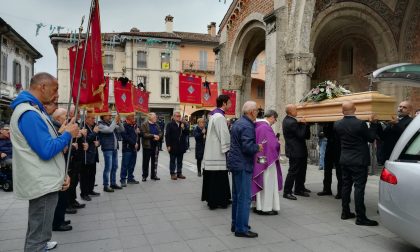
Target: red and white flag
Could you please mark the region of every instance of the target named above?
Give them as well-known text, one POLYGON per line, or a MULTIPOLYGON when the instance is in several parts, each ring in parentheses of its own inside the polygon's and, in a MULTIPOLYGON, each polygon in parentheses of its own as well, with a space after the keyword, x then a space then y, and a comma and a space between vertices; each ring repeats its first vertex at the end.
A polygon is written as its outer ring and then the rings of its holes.
POLYGON ((134 110, 137 112, 148 113, 149 111, 149 95, 150 93, 144 90, 144 91, 139 88, 135 88, 133 85, 133 100, 134 110))
POLYGON ((115 105, 118 113, 123 115, 126 114, 131 114, 134 112, 133 99, 133 88, 132 90, 133 85, 132 85, 131 81, 125 82, 126 83, 119 81, 121 80, 114 80, 114 91, 115 105))
POLYGON ((202 91, 201 90, 202 88, 201 77, 193 75, 186 75, 181 73, 180 75, 179 73, 179 99, 180 103, 185 104, 196 105, 200 105, 201 107, 201 95, 202 91))

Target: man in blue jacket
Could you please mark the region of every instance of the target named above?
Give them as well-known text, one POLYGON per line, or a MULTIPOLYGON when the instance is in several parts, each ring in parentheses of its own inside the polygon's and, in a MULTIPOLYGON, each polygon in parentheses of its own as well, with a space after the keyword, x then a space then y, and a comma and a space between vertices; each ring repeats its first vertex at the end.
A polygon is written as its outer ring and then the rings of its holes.
POLYGON ((240 237, 253 238, 258 237, 258 234, 249 230, 250 226, 248 225, 249 217, 249 212, 251 201, 251 184, 254 165, 254 157, 256 153, 263 150, 262 144, 256 144, 255 124, 254 123, 258 114, 257 104, 253 101, 246 101, 242 109, 243 114, 239 120, 232 126, 230 151, 228 155, 228 167, 232 173, 232 224, 231 231, 234 232, 236 237, 240 237))
POLYGON ((1 127, 0 132, 0 162, 4 163, 6 165, 11 165, 12 163, 12 144, 10 138, 10 130, 9 125, 5 124, 4 123, 1 127))
POLYGON ((140 149, 138 138, 138 128, 133 114, 127 116, 124 125, 124 132, 121 133, 122 141, 122 159, 120 177, 121 186, 124 187, 128 184, 139 184, 139 181, 135 180, 134 175, 134 171, 136 163, 137 157, 137 153, 140 149))
POLYGON ((29 252, 45 251, 47 243, 52 237, 52 225, 55 207, 58 200, 58 191, 67 190, 70 183, 69 178, 65 173, 65 163, 62 151, 68 146, 71 140, 79 134, 79 129, 73 118, 64 128, 63 135, 58 135, 43 105, 55 101, 58 97, 58 82, 53 76, 47 73, 38 73, 31 78, 29 91, 22 91, 10 106, 14 111, 11 118, 11 137, 13 148, 13 170, 14 192, 18 198, 29 200, 28 223, 24 251, 29 252))

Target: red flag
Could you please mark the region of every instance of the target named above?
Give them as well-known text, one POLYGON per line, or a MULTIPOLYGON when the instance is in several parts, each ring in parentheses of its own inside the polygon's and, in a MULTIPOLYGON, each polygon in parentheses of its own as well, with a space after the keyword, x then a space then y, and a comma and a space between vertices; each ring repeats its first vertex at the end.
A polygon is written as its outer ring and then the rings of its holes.
POLYGON ((201 81, 201 77, 192 75, 188 76, 180 73, 179 78, 179 97, 180 103, 196 105, 201 105, 201 88, 202 86, 201 81))
POLYGON ((114 80, 114 95, 116 108, 119 114, 130 114, 134 112, 133 101, 132 87, 132 83, 130 81, 124 84, 120 81, 118 80, 114 80))
POLYGON ((109 113, 109 106, 108 102, 109 92, 109 77, 106 77, 105 84, 106 82, 106 84, 102 93, 102 97, 103 97, 101 106, 99 107, 95 107, 94 110, 94 114, 100 115, 109 113))
POLYGON ((236 115, 236 91, 230 90, 224 90, 223 88, 222 93, 223 94, 228 95, 230 99, 231 103, 231 107, 225 111, 225 114, 228 115, 236 115))
POLYGON ((91 14, 90 20, 91 24, 91 33, 86 40, 81 42, 77 54, 77 61, 74 66, 76 56, 77 46, 69 47, 70 73, 70 82, 74 72, 75 72, 74 86, 71 87, 72 91, 73 102, 76 103, 79 82, 81 71, 82 73, 81 89, 79 103, 82 106, 96 106, 102 103, 102 97, 103 87, 105 86, 104 79, 104 73, 102 64, 101 39, 99 4, 98 0, 94 0, 94 8, 91 14), (81 69, 85 47, 86 47, 86 52, 83 70, 81 69))
POLYGON ((216 100, 218 96, 218 83, 216 82, 208 82, 208 87, 203 87, 202 90, 202 106, 205 107, 216 107, 216 100))
POLYGON ((145 91, 146 90, 143 91, 139 88, 135 88, 133 85, 133 100, 134 110, 138 112, 147 113, 149 112, 149 92, 145 91))

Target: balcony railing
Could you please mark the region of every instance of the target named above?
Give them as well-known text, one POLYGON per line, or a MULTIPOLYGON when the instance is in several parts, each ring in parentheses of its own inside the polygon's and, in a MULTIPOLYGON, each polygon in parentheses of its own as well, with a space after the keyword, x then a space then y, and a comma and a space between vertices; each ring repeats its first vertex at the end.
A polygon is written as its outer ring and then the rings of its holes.
POLYGON ((198 72, 214 72, 215 70, 215 66, 214 62, 205 62, 199 61, 183 60, 182 63, 182 69, 183 71, 198 72))

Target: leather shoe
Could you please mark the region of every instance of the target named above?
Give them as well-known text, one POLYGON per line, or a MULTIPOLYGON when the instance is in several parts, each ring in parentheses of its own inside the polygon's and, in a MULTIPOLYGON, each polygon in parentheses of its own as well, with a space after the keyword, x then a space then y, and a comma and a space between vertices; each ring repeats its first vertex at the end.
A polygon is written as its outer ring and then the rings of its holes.
MULTIPOLYGON (((235 228, 232 224, 231 227, 231 232, 235 232, 235 228)), ((248 230, 252 229, 250 228, 252 227, 248 225, 247 228, 248 226, 248 230)))
POLYGON ((103 191, 108 192, 114 192, 114 189, 111 188, 107 186, 105 186, 103 190, 103 191))
POLYGON ((344 211, 341 215, 341 219, 344 220, 355 218, 356 216, 355 214, 351 212, 349 213, 344 213, 344 211))
POLYGON ((93 191, 89 193, 89 195, 95 197, 100 196, 100 193, 93 191))
POLYGON ((130 180, 129 181, 128 179, 127 184, 139 184, 139 181, 138 181, 134 179, 130 180))
POLYGON ((156 176, 156 177, 151 178, 151 179, 156 181, 159 180, 160 180, 160 178, 156 176))
POLYGON ((297 200, 297 198, 293 195, 289 193, 290 194, 284 194, 283 197, 284 198, 291 200, 297 200))
POLYGON ((57 227, 53 227, 53 229, 51 230, 56 231, 68 231, 72 230, 72 226, 68 225, 61 225, 57 227))
POLYGON ((342 198, 341 194, 337 194, 335 197, 335 199, 342 199, 342 198))
POLYGON ((238 237, 250 238, 254 238, 258 237, 258 234, 254 232, 250 231, 249 231, 245 233, 239 233, 235 232, 235 236, 238 237))
POLYGON ((75 200, 72 205, 74 208, 79 209, 83 208, 87 205, 85 204, 81 204, 77 201, 75 200))
POLYGON ((68 214, 76 214, 77 212, 77 210, 72 207, 70 207, 70 206, 66 208, 65 213, 68 214))
POLYGON ((303 191, 309 193, 311 193, 311 190, 310 190, 306 188, 305 187, 303 191))
POLYGON ((121 187, 127 187, 127 183, 124 181, 122 182, 121 183, 121 187))
POLYGON ((318 192, 317 195, 320 196, 325 196, 332 195, 332 192, 330 191, 321 191, 323 192, 318 192))
POLYGON ((122 187, 116 184, 114 185, 109 186, 113 189, 117 189, 118 190, 122 189, 122 187))
POLYGON ((299 196, 306 197, 310 197, 309 193, 308 193, 304 191, 302 192, 295 192, 294 194, 299 196))
POLYGON ((184 175, 180 174, 176 176, 178 177, 176 178, 182 179, 186 179, 186 177, 184 175))
POLYGON ((172 181, 173 180, 177 180, 177 176, 174 174, 172 175, 171 176, 172 181))
POLYGON ((378 226, 378 222, 373 220, 368 219, 366 218, 367 219, 363 219, 361 220, 357 219, 355 223, 356 225, 371 226, 378 226))
POLYGON ((64 223, 64 225, 68 225, 71 224, 71 220, 65 220, 64 223))
POLYGON ((144 177, 143 179, 142 177, 142 182, 144 182, 148 179, 144 177))
POLYGON ((84 195, 80 197, 82 198, 80 199, 82 199, 86 201, 91 201, 92 200, 90 196, 88 195, 84 195))

